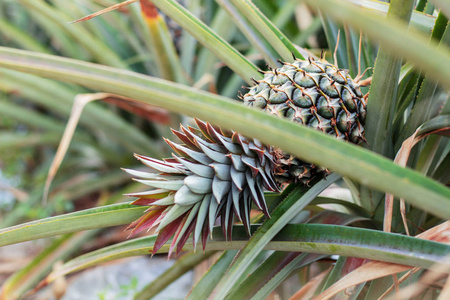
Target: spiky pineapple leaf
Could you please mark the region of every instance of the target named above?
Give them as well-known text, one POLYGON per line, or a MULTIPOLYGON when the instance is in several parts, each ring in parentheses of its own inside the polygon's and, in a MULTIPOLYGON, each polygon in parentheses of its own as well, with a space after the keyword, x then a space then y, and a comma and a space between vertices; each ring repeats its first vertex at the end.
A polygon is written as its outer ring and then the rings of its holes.
POLYGON ((416 172, 401 167, 386 159, 359 147, 335 139, 316 130, 290 122, 241 105, 227 98, 140 74, 65 58, 0 47, 0 66, 23 71, 74 83, 137 99, 142 103, 162 106, 171 110, 193 116, 258 139, 267 144, 278 146, 284 150, 303 159, 329 168, 373 188, 391 193, 438 216, 445 218, 450 217, 450 189, 416 172))

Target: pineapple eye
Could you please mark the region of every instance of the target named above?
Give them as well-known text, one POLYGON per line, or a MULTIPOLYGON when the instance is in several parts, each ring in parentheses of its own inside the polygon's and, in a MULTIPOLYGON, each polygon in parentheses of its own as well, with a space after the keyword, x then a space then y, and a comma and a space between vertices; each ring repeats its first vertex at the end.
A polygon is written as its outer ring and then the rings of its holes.
POLYGON ((270 104, 279 104, 285 102, 289 99, 288 98, 287 94, 283 91, 272 90, 269 92, 269 96, 268 101, 270 104))

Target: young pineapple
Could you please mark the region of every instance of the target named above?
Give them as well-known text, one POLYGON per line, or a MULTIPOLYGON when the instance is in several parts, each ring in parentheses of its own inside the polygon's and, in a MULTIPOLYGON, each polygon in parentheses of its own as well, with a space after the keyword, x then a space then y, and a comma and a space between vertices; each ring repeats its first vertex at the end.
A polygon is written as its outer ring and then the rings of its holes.
MULTIPOLYGON (((150 206, 149 210, 139 219, 129 226, 133 234, 147 229, 156 228, 159 233, 153 250, 153 254, 173 235, 169 253, 181 251, 189 236, 192 232, 194 245, 201 239, 204 249, 207 237, 219 216, 224 234, 230 239, 235 214, 250 232, 250 210, 252 202, 268 216, 263 190, 278 191, 291 182, 300 182, 306 184, 317 176, 327 175, 327 170, 296 158, 281 150, 261 144, 258 140, 246 138, 237 133, 223 131, 207 123, 196 120, 198 129, 181 127, 181 131, 173 131, 184 145, 180 145, 166 140, 175 153, 172 158, 163 161, 138 155, 138 159, 157 173, 127 170, 132 176, 140 177, 136 180, 155 189, 153 190, 129 195, 139 197, 133 204, 150 206)), ((264 79, 257 81, 242 98, 245 104, 317 129, 341 139, 356 143, 364 140, 364 123, 366 112, 366 103, 357 83, 350 77, 347 70, 339 69, 323 60, 317 61, 295 59, 294 63, 280 62, 282 67, 264 72, 264 79)))
POLYGON ((217 218, 219 217, 225 237, 230 239, 235 214, 250 234, 250 213, 252 202, 269 217, 264 197, 264 190, 279 191, 273 176, 274 163, 273 148, 265 146, 255 139, 248 139, 237 133, 223 131, 207 123, 196 120, 198 129, 190 127, 173 132, 183 142, 183 146, 166 140, 175 153, 172 158, 163 161, 139 155, 135 155, 141 162, 159 173, 150 173, 132 170, 124 170, 132 175, 138 177, 137 181, 155 189, 153 190, 128 195, 139 198, 131 204, 151 206, 147 213, 129 226, 133 234, 156 227, 159 234, 152 253, 157 251, 170 237, 174 236, 169 251, 169 255, 176 249, 178 253, 182 248, 190 234, 193 233, 194 246, 201 238, 204 249, 208 235, 212 229, 217 218))
MULTIPOLYGON (((322 59, 316 62, 312 59, 306 60, 295 59, 294 63, 280 62, 281 67, 263 73, 265 78, 255 82, 255 86, 251 87, 248 93, 241 97, 246 105, 262 109, 269 114, 280 116, 301 124, 317 129, 341 139, 356 143, 364 140, 364 124, 366 113, 366 102, 357 83, 349 76, 348 70, 340 69, 322 59)), ((276 148, 275 153, 276 161, 275 175, 278 182, 282 185, 292 182, 302 182, 306 184, 315 176, 327 174, 327 170, 302 161, 276 148)))

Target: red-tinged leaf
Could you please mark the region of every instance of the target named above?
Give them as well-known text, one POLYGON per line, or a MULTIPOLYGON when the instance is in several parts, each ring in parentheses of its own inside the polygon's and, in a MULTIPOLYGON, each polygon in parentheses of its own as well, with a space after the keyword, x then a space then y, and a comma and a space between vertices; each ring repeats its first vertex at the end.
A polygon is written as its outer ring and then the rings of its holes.
POLYGON ((181 156, 186 158, 190 158, 190 156, 180 147, 183 147, 165 138, 164 139, 164 140, 176 153, 177 154, 181 156))
POLYGON ((156 199, 161 199, 167 197, 170 193, 170 191, 168 191, 160 189, 157 189, 155 190, 143 192, 133 193, 124 194, 124 196, 137 197, 141 198, 156 199))
POLYGON ((251 236, 250 227, 250 222, 248 218, 249 214, 249 210, 250 204, 245 202, 248 202, 248 199, 245 199, 245 196, 240 202, 240 211, 241 211, 243 216, 242 221, 248 235, 249 236, 251 236))
POLYGON ((178 245, 177 246, 177 250, 176 254, 178 255, 182 250, 188 238, 193 231, 194 231, 196 223, 196 220, 195 220, 191 222, 191 223, 184 234, 183 235, 179 241, 178 245))
POLYGON ((367 218, 362 217, 344 213, 333 211, 326 210, 319 213, 307 221, 310 223, 325 224, 344 225, 349 224, 354 222, 359 221, 367 220, 367 218))
POLYGON ((158 123, 164 125, 169 125, 171 120, 169 111, 165 109, 158 107, 142 103, 129 98, 125 99, 122 99, 118 97, 106 97, 104 101, 131 113, 139 116, 152 122, 158 123))
MULTIPOLYGON (((164 161, 168 163, 174 164, 178 164, 180 163, 176 160, 178 159, 172 158, 165 158, 164 161)), ((161 173, 163 174, 161 175, 171 175, 169 174, 161 173)))
POLYGON ((216 129, 209 123, 206 124, 207 128, 207 131, 209 135, 210 136, 211 136, 215 143, 219 143, 221 142, 219 138, 217 138, 217 136, 218 134, 216 129))
POLYGON ((363 265, 366 260, 361 258, 349 257, 345 262, 343 268, 342 267, 341 277, 347 274, 356 269, 362 265, 363 265))
MULTIPOLYGON (((172 129, 173 134, 177 136, 177 138, 189 147, 198 151, 200 151, 200 150, 196 144, 192 141, 189 138, 186 134, 176 130, 172 129)), ((181 126, 181 128, 184 132, 184 127, 181 126)))
MULTIPOLYGON (((202 121, 198 119, 195 119, 195 121, 201 132, 206 138, 210 140, 210 142, 214 142, 213 136, 212 138, 208 132, 208 128, 207 123, 202 121)), ((189 127, 188 127, 189 129, 191 128, 189 127)))
POLYGON ((134 156, 144 164, 149 165, 149 167, 163 173, 166 172, 170 173, 174 173, 177 164, 175 161, 175 165, 170 163, 166 161, 163 161, 149 157, 138 154, 134 154, 134 156), (151 164, 155 165, 156 166, 151 166, 151 164))
POLYGON ((159 200, 158 198, 140 198, 130 203, 133 205, 148 206, 155 202, 159 200))
POLYGON ((224 235, 226 241, 229 240, 228 237, 226 224, 225 219, 226 221, 226 209, 222 203, 224 203, 227 201, 222 201, 221 205, 222 209, 218 208, 221 210, 219 211, 220 217, 220 223, 223 235, 224 235))
MULTIPOLYGON (((193 127, 188 126, 188 129, 182 126, 181 128, 184 133, 191 143, 194 144, 195 148, 202 152, 201 147, 200 147, 198 142, 197 139, 199 136, 194 133, 197 131, 198 131, 198 129, 196 130, 195 131, 193 127)), ((205 136, 205 139, 211 142, 208 137, 205 136)))
POLYGON ((128 13, 128 9, 125 6, 138 1, 140 0, 128 0, 111 6, 99 11, 84 17, 71 22, 70 23, 72 24, 80 22, 87 21, 93 18, 101 15, 114 10, 118 10, 119 11, 128 13))
POLYGON ((184 226, 190 214, 186 213, 180 223, 176 231, 172 241, 169 248, 168 257, 170 257, 173 252, 173 251, 176 246, 176 242, 178 238, 181 233, 184 226))
POLYGON ((158 10, 154 4, 151 1, 147 0, 140 0, 140 2, 141 10, 142 14, 146 20, 147 21, 153 21, 158 18, 159 14, 158 10))
POLYGON ((152 255, 153 255, 171 238, 175 233, 180 225, 181 222, 183 218, 183 215, 182 215, 170 223, 166 226, 159 232, 153 248, 152 255))
POLYGON ((165 207, 160 208, 162 209, 155 209, 148 212, 143 216, 136 221, 131 224, 130 225, 126 230, 131 229, 133 229, 130 234, 129 237, 133 236, 137 234, 142 231, 150 229, 156 225, 161 218, 162 215, 165 209, 165 207))
POLYGON ((216 127, 215 127, 209 123, 207 123, 208 129, 208 131, 215 140, 219 143, 222 143, 221 136, 229 136, 229 134, 221 129, 222 128, 216 127))
MULTIPOLYGON (((229 218, 228 221, 228 229, 227 227, 228 233, 228 240, 232 241, 232 231, 234 223, 234 214, 231 212, 230 211, 228 218, 229 218)), ((231 201, 230 199, 229 201, 231 201)))
POLYGON ((206 221, 203 227, 202 234, 202 244, 203 252, 205 252, 206 246, 206 245, 210 231, 209 228, 209 226, 206 221))

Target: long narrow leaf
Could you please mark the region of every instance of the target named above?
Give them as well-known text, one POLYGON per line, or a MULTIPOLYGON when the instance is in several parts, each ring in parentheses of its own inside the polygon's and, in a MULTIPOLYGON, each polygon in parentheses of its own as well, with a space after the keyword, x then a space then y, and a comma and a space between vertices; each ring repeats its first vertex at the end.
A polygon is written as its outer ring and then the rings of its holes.
POLYGON ((183 72, 180 67, 181 64, 174 45, 171 39, 170 33, 166 23, 154 5, 150 0, 141 0, 140 3, 142 15, 148 28, 149 45, 154 52, 155 60, 161 78, 168 80, 179 82, 184 82, 183 76, 183 72))
POLYGON ((134 206, 127 203, 123 204, 117 204, 100 207, 48 218, 11 227, 0 230, 0 247, 3 246, 41 238, 47 237, 85 230, 127 224, 135 220, 141 216, 146 207, 134 206))
POLYGON ((240 30, 263 57, 267 64, 273 67, 277 67, 276 60, 280 57, 270 44, 248 21, 243 15, 236 7, 231 4, 229 0, 217 0, 218 4, 220 4, 232 19, 236 25, 240 30))
POLYGON ((155 5, 174 20, 176 20, 182 27, 193 35, 197 40, 214 53, 236 73, 240 75, 242 79, 249 83, 251 82, 250 78, 261 78, 262 75, 258 72, 256 67, 234 48, 222 38, 212 31, 196 17, 174 0, 159 1, 151 0, 155 5))
POLYGON ((292 54, 299 58, 304 59, 304 58, 301 54, 289 40, 278 28, 274 26, 272 22, 264 15, 261 12, 251 1, 247 0, 230 0, 239 9, 241 13, 245 15, 248 19, 259 31, 278 53, 281 58, 286 61, 292 61, 292 54))
MULTIPOLYGON (((413 13, 411 19, 411 25, 423 32, 427 34, 430 34, 435 24, 436 17, 428 14, 423 13, 417 10, 418 5, 413 13)), ((346 0, 349 2, 362 8, 371 10, 372 11, 384 14, 387 14, 389 7, 389 3, 379 1, 375 0, 346 0)))
MULTIPOLYGON (((387 44, 384 40, 380 45, 376 61, 374 73, 368 101, 367 109, 372 112, 367 115, 366 126, 366 136, 369 149, 384 156, 391 158, 394 157, 392 135, 393 137, 392 123, 394 115, 394 110, 397 101, 398 83, 401 68, 402 60, 396 56, 393 56, 387 49, 387 44)), ((402 0, 394 0, 390 5, 386 20, 399 20, 404 23, 408 24, 411 16, 414 4, 414 0, 400 1, 402 0)), ((362 187, 362 201, 368 210, 373 211, 381 199, 379 193, 370 193, 370 197, 366 197, 366 187, 362 187)))

